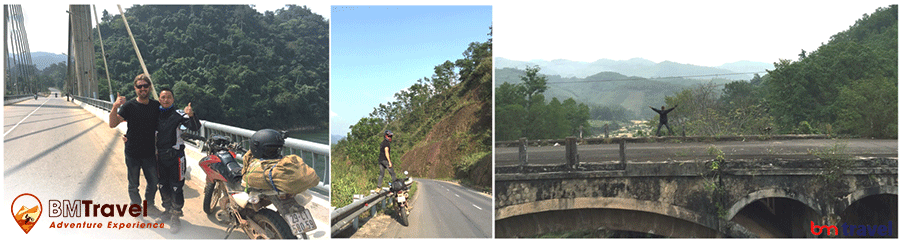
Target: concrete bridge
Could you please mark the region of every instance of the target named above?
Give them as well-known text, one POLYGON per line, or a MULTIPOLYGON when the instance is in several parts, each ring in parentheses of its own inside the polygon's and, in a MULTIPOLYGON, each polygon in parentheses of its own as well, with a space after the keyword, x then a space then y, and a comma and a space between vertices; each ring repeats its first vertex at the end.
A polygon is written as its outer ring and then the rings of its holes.
MULTIPOLYGON (((885 237, 897 237, 897 175, 896 140, 893 140, 893 154, 876 157, 860 157, 852 142, 849 149, 830 149, 808 150, 806 155, 792 157, 781 154, 742 155, 729 158, 729 152, 720 151, 711 158, 677 156, 638 162, 629 159, 625 162, 618 161, 578 160, 580 148, 559 147, 565 158, 554 164, 503 165, 498 157, 495 179, 495 234, 497 238, 526 237, 561 231, 593 230, 630 231, 665 237, 828 237, 811 233, 810 223, 817 225, 890 225, 891 234, 885 237)), ((784 147, 803 146, 811 141, 791 140, 784 147)))

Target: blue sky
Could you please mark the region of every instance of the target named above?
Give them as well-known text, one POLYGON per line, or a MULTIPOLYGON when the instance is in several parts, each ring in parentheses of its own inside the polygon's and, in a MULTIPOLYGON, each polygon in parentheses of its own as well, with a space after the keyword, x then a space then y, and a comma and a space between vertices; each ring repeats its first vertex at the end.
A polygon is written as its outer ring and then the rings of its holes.
POLYGON ((331 112, 331 133, 345 136, 349 131, 349 127, 370 113, 380 104, 394 101, 394 94, 413 85, 419 79, 433 76, 435 67, 447 60, 454 61, 463 57, 462 54, 471 42, 486 42, 492 21, 492 8, 488 6, 332 6, 331 19, 331 112))

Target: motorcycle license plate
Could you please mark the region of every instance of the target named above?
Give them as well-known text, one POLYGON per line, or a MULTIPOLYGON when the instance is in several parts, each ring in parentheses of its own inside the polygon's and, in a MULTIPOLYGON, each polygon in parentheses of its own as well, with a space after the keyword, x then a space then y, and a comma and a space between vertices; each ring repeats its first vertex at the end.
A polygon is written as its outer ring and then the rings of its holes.
POLYGON ((315 230, 317 227, 313 218, 309 210, 305 209, 299 213, 295 213, 287 214, 286 218, 291 227, 292 231, 296 233, 303 233, 315 230))

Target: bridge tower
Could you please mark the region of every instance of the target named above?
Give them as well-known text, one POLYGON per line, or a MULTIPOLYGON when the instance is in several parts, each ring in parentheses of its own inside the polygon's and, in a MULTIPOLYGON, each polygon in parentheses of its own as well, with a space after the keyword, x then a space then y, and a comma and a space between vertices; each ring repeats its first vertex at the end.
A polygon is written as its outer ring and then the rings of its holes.
POLYGON ((6 91, 15 94, 19 94, 32 93, 38 90, 34 82, 34 77, 36 68, 32 62, 27 36, 24 25, 24 15, 20 4, 6 4, 4 7, 4 26, 6 31, 4 31, 4 55, 6 59, 3 75, 6 91))
POLYGON ((94 62, 94 50, 90 13, 90 5, 71 5, 68 11, 69 15, 69 50, 67 68, 68 66, 66 85, 63 91, 76 95, 97 98, 98 94, 98 84, 94 62))

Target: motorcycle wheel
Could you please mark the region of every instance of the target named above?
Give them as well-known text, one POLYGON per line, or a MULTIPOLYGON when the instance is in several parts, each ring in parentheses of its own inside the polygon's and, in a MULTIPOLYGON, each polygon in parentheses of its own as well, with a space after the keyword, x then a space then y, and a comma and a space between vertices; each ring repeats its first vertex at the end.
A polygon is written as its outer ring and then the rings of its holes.
POLYGON ((401 206, 400 209, 400 219, 401 224, 405 226, 409 226, 409 220, 408 215, 409 217, 409 212, 405 206, 401 206))
POLYGON ((221 188, 221 182, 208 182, 204 188, 203 211, 207 214, 212 214, 215 209, 218 205, 220 199, 224 198, 224 193, 221 188))
POLYGON ((270 239, 298 239, 292 232, 289 226, 285 220, 276 212, 265 208, 260 210, 255 214, 254 214, 252 219, 261 227, 262 227, 264 231, 261 231, 270 239))

